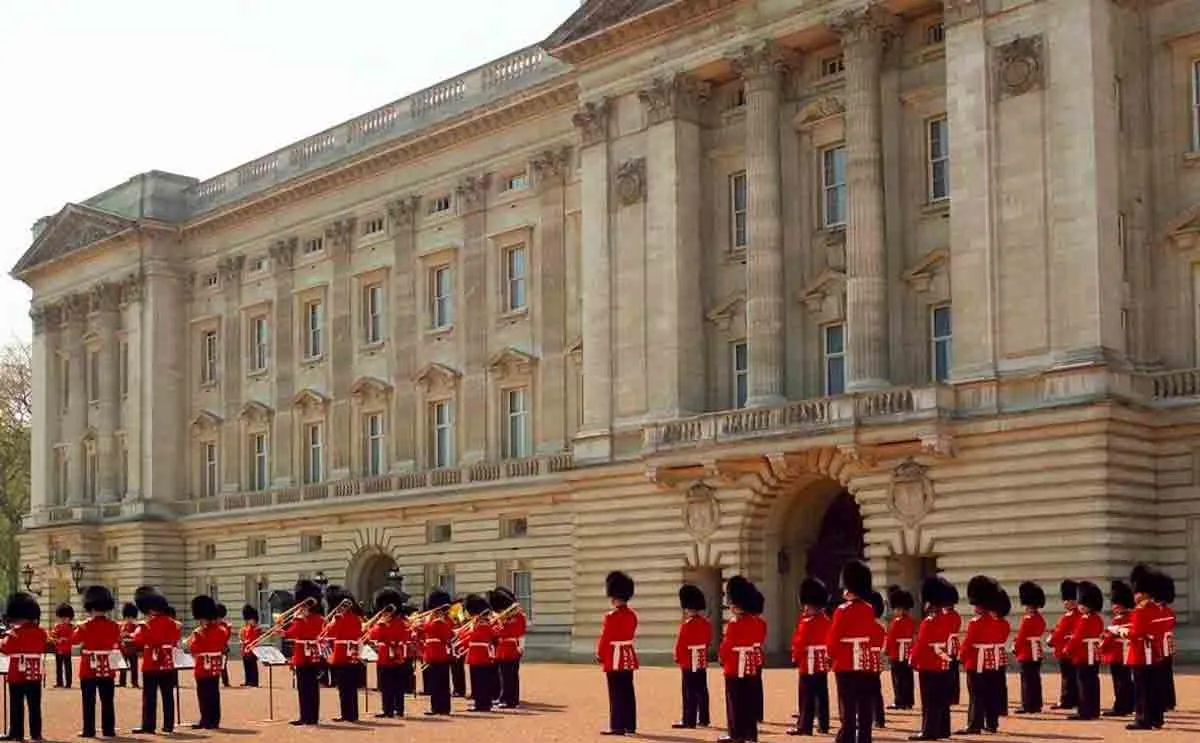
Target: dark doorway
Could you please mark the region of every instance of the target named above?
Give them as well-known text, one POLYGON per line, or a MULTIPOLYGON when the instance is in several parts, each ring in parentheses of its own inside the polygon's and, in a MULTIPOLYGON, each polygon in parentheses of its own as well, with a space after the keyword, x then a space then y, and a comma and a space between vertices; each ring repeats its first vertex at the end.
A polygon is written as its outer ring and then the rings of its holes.
POLYGON ((843 490, 835 496, 823 516, 816 540, 808 550, 806 567, 808 575, 821 579, 832 592, 839 591, 840 573, 846 562, 857 559, 863 559, 865 554, 865 530, 861 513, 858 504, 849 492, 843 490))

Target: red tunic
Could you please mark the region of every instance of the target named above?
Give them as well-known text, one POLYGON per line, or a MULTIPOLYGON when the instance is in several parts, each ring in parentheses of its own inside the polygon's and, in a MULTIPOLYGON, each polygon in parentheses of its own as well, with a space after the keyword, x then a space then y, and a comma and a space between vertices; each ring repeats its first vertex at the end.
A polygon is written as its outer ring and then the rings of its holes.
POLYGON ((897 614, 892 619, 889 625, 885 641, 885 652, 891 663, 908 663, 911 656, 911 650, 917 627, 915 622, 910 614, 897 614))
POLYGON ((262 628, 256 623, 247 623, 242 626, 239 632, 239 636, 241 651, 244 657, 254 656, 252 650, 247 648, 263 634, 262 628))
POLYGON ((307 613, 291 622, 284 631, 283 637, 293 642, 291 663, 293 667, 302 667, 320 664, 322 660, 317 639, 324 626, 324 619, 320 614, 312 613, 307 613))
POLYGON ((1013 647, 1013 654, 1018 662, 1041 662, 1044 656, 1043 639, 1046 628, 1045 618, 1040 611, 1030 610, 1023 615, 1019 623, 1013 647))
POLYGON ((43 673, 42 660, 50 640, 48 633, 37 624, 22 624, 11 629, 7 637, 0 641, 0 654, 8 655, 10 664, 7 678, 8 684, 35 683, 41 682, 43 673))
POLYGON ((711 625, 708 619, 700 615, 688 616, 680 625, 674 651, 674 661, 680 669, 687 671, 697 671, 706 669, 708 664, 708 646, 711 636, 711 625))
POLYGON ((411 636, 407 649, 408 653, 408 658, 415 660, 422 657, 422 649, 424 645, 424 628, 420 625, 413 625, 410 620, 409 625, 411 636))
POLYGON ((946 608, 941 610, 945 621, 951 628, 951 632, 947 642, 947 651, 952 658, 957 660, 961 658, 960 647, 962 639, 961 633, 963 624, 962 616, 953 608, 946 608))
POLYGON ((1125 664, 1129 666, 1144 666, 1154 663, 1154 632, 1156 628, 1156 621, 1160 616, 1160 606, 1150 601, 1145 601, 1130 612, 1128 624, 1121 630, 1129 642, 1125 659, 1125 664))
POLYGON ((369 638, 375 646, 378 659, 376 664, 380 667, 392 667, 402 665, 408 657, 408 646, 412 636, 408 623, 404 618, 394 617, 389 619, 380 620, 369 630, 369 638))
POLYGON ((801 675, 823 674, 830 670, 830 662, 828 648, 828 637, 831 624, 830 619, 821 612, 813 615, 801 614, 792 637, 791 648, 792 660, 801 675))
POLYGON ((911 657, 913 668, 919 671, 935 672, 949 670, 951 658, 948 651, 949 639, 954 630, 954 618, 957 614, 951 615, 939 611, 925 617, 919 626, 911 657))
POLYGON ((527 631, 527 620, 523 612, 517 612, 500 623, 497 632, 496 660, 501 661, 515 661, 520 659, 523 653, 521 641, 527 631))
POLYGON ((596 652, 605 672, 635 670, 640 666, 634 644, 638 620, 637 614, 627 606, 619 606, 605 614, 596 652))
POLYGON ((103 678, 111 678, 114 674, 110 656, 120 648, 121 628, 115 621, 103 616, 95 616, 85 621, 73 630, 72 642, 81 646, 81 655, 79 673, 80 679, 103 678))
POLYGON ((740 678, 759 675, 763 662, 762 644, 766 637, 766 625, 759 617, 744 614, 735 616, 726 626, 718 654, 725 676, 732 678, 740 678))
POLYGON ((494 664, 494 650, 495 632, 490 623, 481 619, 464 624, 463 641, 465 648, 465 664, 472 666, 489 666, 494 664))
POLYGON ((361 618, 352 611, 344 611, 326 625, 324 635, 332 644, 332 654, 329 660, 330 665, 337 666, 343 666, 358 663, 363 632, 361 618))
POLYGON ((874 610, 869 603, 860 599, 855 599, 841 604, 834 612, 828 638, 828 650, 831 660, 831 669, 835 672, 871 671, 874 665, 871 661, 871 649, 873 642, 877 637, 879 646, 883 644, 882 631, 875 619, 874 610))
POLYGON ((195 660, 194 675, 195 679, 219 678, 225 664, 225 650, 228 637, 226 630, 220 623, 198 625, 188 640, 188 649, 195 660))
POLYGON ((1071 638, 1064 650, 1065 655, 1075 666, 1091 666, 1098 665, 1100 661, 1100 644, 1105 625, 1102 617, 1099 613, 1088 612, 1079 614, 1071 630, 1071 638))
POLYGON ((63 621, 54 625, 51 634, 54 645, 56 655, 70 655, 72 648, 72 640, 74 632, 74 625, 68 621, 63 621))
POLYGON ((151 614, 149 618, 134 631, 133 638, 134 645, 142 649, 142 673, 169 671, 174 670, 174 653, 181 636, 180 625, 169 617, 161 614, 151 614))
POLYGON ((1123 608, 1113 607, 1112 612, 1112 621, 1104 630, 1101 636, 1100 651, 1102 662, 1110 666, 1124 664, 1125 658, 1128 652, 1129 641, 1122 636, 1123 632, 1120 628, 1127 626, 1130 620, 1129 613, 1123 608))
POLYGON ((969 623, 961 650, 962 666, 969 672, 981 672, 1003 670, 1007 665, 1007 656, 1006 645, 1012 627, 1007 620, 987 614, 974 617, 969 623))
POLYGON ((422 640, 421 661, 426 664, 437 663, 445 663, 450 661, 450 644, 454 635, 454 630, 449 619, 443 616, 434 616, 421 626, 422 640))
POLYGON ((120 623, 122 650, 124 654, 132 656, 136 654, 136 647, 132 640, 133 633, 138 629, 139 623, 128 618, 120 623))
POLYGON ((1155 620, 1155 626, 1156 640, 1154 650, 1154 663, 1173 657, 1176 652, 1174 633, 1177 621, 1175 613, 1168 605, 1159 603, 1158 608, 1158 615, 1155 620))
POLYGON ((1077 609, 1073 609, 1066 612, 1058 621, 1051 635, 1049 642, 1055 657, 1060 660, 1069 659, 1067 652, 1067 646, 1071 639, 1072 632, 1079 613, 1077 609))

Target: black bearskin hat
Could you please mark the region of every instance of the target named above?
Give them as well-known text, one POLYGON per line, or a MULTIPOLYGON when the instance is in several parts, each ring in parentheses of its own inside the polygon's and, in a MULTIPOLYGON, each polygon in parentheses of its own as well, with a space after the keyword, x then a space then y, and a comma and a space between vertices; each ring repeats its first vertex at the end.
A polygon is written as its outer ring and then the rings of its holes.
POLYGON ((303 603, 312 598, 313 605, 309 607, 311 610, 319 613, 321 610, 322 591, 319 585, 313 581, 308 579, 300 579, 295 583, 293 594, 293 599, 295 604, 303 603))
POLYGON ((24 620, 34 624, 40 622, 41 613, 40 606, 33 595, 23 592, 17 592, 9 596, 5 613, 5 617, 10 620, 24 620))
POLYGON ((1175 601, 1176 597, 1176 588, 1174 579, 1165 573, 1160 571, 1157 580, 1158 591, 1154 597, 1156 601, 1169 605, 1175 601))
POLYGON ((1021 605, 1040 609, 1044 607, 1046 602, 1044 590, 1037 584, 1031 581, 1026 581, 1021 583, 1018 590, 1019 598, 1021 605))
POLYGON ((193 618, 197 620, 207 620, 212 621, 219 618, 219 611, 217 602, 210 596, 202 594, 194 597, 191 602, 191 610, 193 618))
POLYGON ((887 599, 888 603, 893 610, 912 610, 916 604, 911 593, 896 585, 888 586, 887 593, 887 599))
POLYGON ((135 590, 134 597, 134 603, 142 614, 148 614, 151 612, 162 613, 166 613, 169 607, 166 599, 156 588, 149 586, 141 586, 135 590))
POLYGON ((875 616, 877 619, 883 617, 885 610, 885 605, 883 596, 878 592, 871 592, 868 599, 874 611, 875 616))
MULTIPOLYGON (((88 587, 84 590, 83 597, 83 606, 85 611, 92 611, 104 613, 111 612, 115 605, 115 600, 111 592, 107 587, 99 585, 93 585, 88 587)), ((136 607, 133 608, 136 616, 136 607)))
POLYGON ((372 599, 374 611, 378 612, 383 610, 390 606, 393 607, 393 612, 398 612, 401 607, 409 600, 409 595, 391 587, 385 587, 376 591, 372 599))
POLYGON ((605 584, 607 597, 627 602, 633 597, 635 585, 634 580, 626 574, 620 571, 612 571, 606 577, 605 584))
POLYGON ((63 602, 56 607, 55 616, 58 618, 72 620, 76 614, 71 604, 63 602))
POLYGON ((925 579, 922 586, 922 602, 937 608, 948 608, 953 606, 957 603, 958 597, 957 589, 950 582, 940 575, 935 575, 925 579))
POLYGON ((844 565, 841 572, 841 583, 844 590, 862 599, 867 599, 872 591, 872 574, 870 568, 863 562, 856 560, 851 560, 844 565))
POLYGON ((1060 585, 1060 595, 1062 601, 1074 601, 1078 599, 1079 588, 1079 584, 1075 581, 1068 579, 1062 581, 1060 585))
POLYGON ((1133 591, 1129 584, 1123 581, 1112 581, 1110 587, 1110 605, 1115 607, 1119 606, 1128 609, 1134 608, 1136 603, 1134 600, 1133 591))
POLYGON ((1086 581, 1078 582, 1078 602, 1088 609, 1093 612, 1100 612, 1103 607, 1103 595, 1099 587, 1093 583, 1086 581))
POLYGON ((257 622, 259 619, 259 612, 255 607, 249 604, 245 604, 241 610, 241 614, 243 621, 253 621, 257 622))
POLYGON ((950 608, 956 606, 960 600, 960 595, 956 586, 947 580, 946 583, 947 588, 946 595, 946 603, 945 608, 950 608))
POLYGON ((761 615, 765 608, 765 597, 756 587, 752 587, 752 591, 748 605, 743 608, 748 614, 757 615, 761 615))
POLYGON ((741 575, 735 575, 728 580, 726 584, 726 600, 731 606, 736 607, 745 611, 749 611, 749 606, 753 604, 753 595, 755 591, 753 584, 741 575))
POLYGON ((498 586, 488 594, 492 610, 496 612, 503 611, 516 603, 516 597, 508 587, 498 586))
POLYGON ((483 595, 473 593, 466 596, 464 603, 464 607, 468 615, 475 617, 490 609, 490 605, 487 599, 483 595))
POLYGON ((686 584, 680 587, 678 594, 681 609, 699 612, 705 612, 707 605, 706 599, 702 590, 694 585, 686 584))
POLYGON ((405 617, 409 617, 417 613, 418 610, 416 606, 409 604, 405 604, 399 608, 399 614, 405 617))
POLYGON ((1159 593, 1160 589, 1158 585, 1158 572, 1144 565, 1138 565, 1132 570, 1130 580, 1134 592, 1144 594, 1153 598, 1159 593))
POLYGON ((451 598, 448 593, 438 588, 431 591, 427 597, 425 607, 426 610, 430 610, 439 609, 450 606, 451 602, 451 598))
POLYGON ((1012 603, 1009 594, 1002 588, 998 587, 993 598, 992 604, 988 609, 995 613, 998 617, 1003 618, 1008 616, 1012 608, 1012 603))
POLYGON ((168 604, 165 608, 163 613, 164 613, 169 617, 173 619, 177 619, 177 613, 176 608, 168 604))
POLYGON ((987 576, 978 575, 971 578, 967 585, 967 591, 968 603, 975 607, 989 608, 999 587, 995 580, 987 576))
POLYGON ((125 602, 122 607, 122 617, 125 619, 135 619, 138 615, 138 609, 136 605, 131 602, 125 602))
POLYGON ((818 578, 812 577, 807 577, 801 583, 799 589, 799 600, 801 605, 812 607, 822 608, 829 602, 829 592, 823 581, 818 578))
POLYGON ((216 605, 217 619, 223 619, 227 618, 228 610, 225 604, 218 602, 216 605))

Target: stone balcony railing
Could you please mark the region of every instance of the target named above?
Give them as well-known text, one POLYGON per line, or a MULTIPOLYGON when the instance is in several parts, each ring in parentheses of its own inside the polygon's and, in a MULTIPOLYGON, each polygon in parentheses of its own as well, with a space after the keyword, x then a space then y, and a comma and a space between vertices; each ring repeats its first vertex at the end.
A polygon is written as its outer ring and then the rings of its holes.
POLYGON ((1200 368, 1192 368, 1150 373, 1138 375, 1137 391, 1155 403, 1175 404, 1187 402, 1195 402, 1194 398, 1200 397, 1200 368))

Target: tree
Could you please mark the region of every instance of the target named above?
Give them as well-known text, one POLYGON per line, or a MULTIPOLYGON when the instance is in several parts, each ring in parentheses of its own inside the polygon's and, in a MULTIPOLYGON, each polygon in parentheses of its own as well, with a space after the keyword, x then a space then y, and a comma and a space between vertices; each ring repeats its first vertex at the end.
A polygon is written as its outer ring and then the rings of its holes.
POLYGON ((14 342, 0 348, 0 585, 10 591, 17 589, 20 566, 20 556, 16 537, 23 516, 29 509, 31 458, 32 382, 32 347, 26 342, 14 342))

